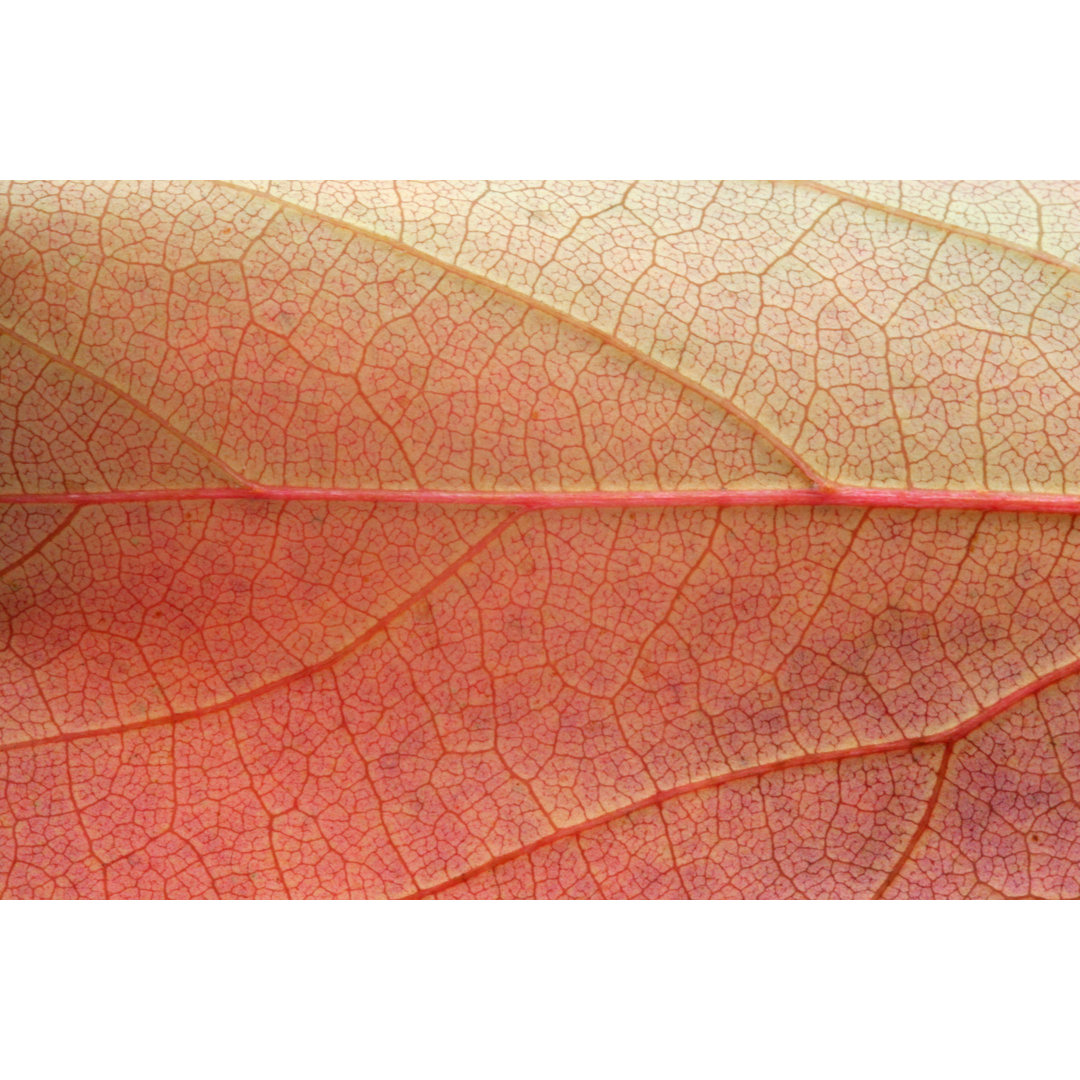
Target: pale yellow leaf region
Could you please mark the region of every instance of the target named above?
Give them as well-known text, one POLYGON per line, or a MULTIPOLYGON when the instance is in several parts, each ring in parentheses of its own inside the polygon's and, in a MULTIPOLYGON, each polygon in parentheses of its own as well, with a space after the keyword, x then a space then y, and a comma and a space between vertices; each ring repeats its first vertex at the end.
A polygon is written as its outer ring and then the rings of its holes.
POLYGON ((0 896, 55 897, 958 898, 1080 895, 1080 184, 1061 182, 221 182, 0 183, 0 896))
POLYGON ((262 189, 482 275, 583 321, 735 404, 774 433, 822 477, 849 484, 1066 492, 1080 485, 1080 418, 1075 394, 1080 383, 1080 189, 1074 184, 945 184, 579 183, 265 184, 262 189))

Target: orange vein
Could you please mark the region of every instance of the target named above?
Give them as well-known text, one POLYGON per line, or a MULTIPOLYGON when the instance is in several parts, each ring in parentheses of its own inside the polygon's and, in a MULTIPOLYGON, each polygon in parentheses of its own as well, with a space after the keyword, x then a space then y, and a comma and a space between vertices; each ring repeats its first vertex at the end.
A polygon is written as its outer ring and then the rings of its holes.
POLYGON ((923 814, 907 845, 894 866, 874 894, 874 899, 881 899, 907 863, 929 825, 933 813, 939 802, 949 763, 955 743, 946 743, 937 773, 934 787, 928 800, 923 814))
POLYGON ((22 555, 6 566, 0 569, 0 578, 26 562, 39 552, 68 527, 78 513, 80 508, 76 505, 58 524, 22 555))
POLYGON ((413 606, 436 590, 491 544, 519 518, 521 512, 509 515, 427 583, 369 626, 366 630, 345 646, 319 661, 227 699, 210 705, 167 713, 141 721, 23 740, 0 746, 0 752, 5 752, 116 734, 122 734, 175 723, 225 710, 252 700, 331 667, 355 651, 413 606))
POLYGON ((890 215, 899 217, 938 230, 962 236, 989 245, 1021 254, 1072 273, 1080 273, 1080 266, 1041 250, 962 226, 953 224, 898 207, 879 202, 815 181, 796 181, 798 185, 811 188, 827 195, 890 215))
POLYGON ((489 860, 440 883, 419 890, 401 899, 423 899, 568 837, 577 836, 639 811, 697 791, 718 788, 740 780, 805 766, 913 750, 923 746, 944 745, 949 748, 1022 700, 1080 672, 1080 657, 1014 690, 995 703, 952 727, 927 735, 794 757, 739 769, 719 776, 707 777, 671 788, 657 791, 650 796, 604 814, 558 830, 529 844, 489 860))
POLYGON ((250 485, 249 481, 212 452, 172 425, 142 402, 104 378, 59 355, 46 349, 17 332, 5 327, 0 327, 0 331, 41 356, 48 362, 54 363, 81 377, 85 378, 127 404, 132 408, 201 456, 237 483, 246 487, 250 485))
POLYGON ((614 336, 554 306, 476 272, 439 258, 403 241, 350 221, 346 221, 290 201, 273 194, 226 181, 215 181, 218 185, 246 195, 258 197, 385 245, 401 253, 458 276, 547 315, 565 325, 570 326, 617 350, 661 376, 671 380, 684 389, 708 401, 745 425, 765 441, 813 484, 825 484, 824 478, 773 432, 729 400, 614 336))

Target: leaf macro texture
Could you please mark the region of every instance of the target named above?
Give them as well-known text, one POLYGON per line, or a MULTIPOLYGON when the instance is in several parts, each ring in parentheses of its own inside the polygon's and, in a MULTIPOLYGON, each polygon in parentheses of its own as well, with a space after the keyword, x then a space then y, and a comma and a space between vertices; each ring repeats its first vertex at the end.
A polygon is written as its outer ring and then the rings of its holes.
POLYGON ((237 182, 0 184, 0 895, 7 897, 998 898, 1080 895, 1080 183, 237 182))

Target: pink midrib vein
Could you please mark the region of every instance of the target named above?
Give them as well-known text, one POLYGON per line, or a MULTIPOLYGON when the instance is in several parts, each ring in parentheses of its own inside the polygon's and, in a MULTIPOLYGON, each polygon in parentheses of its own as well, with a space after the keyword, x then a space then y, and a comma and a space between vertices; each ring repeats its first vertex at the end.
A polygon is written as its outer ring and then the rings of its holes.
POLYGON ((1080 514, 1080 494, 1005 492, 979 490, 900 488, 870 488, 841 485, 820 485, 789 489, 744 489, 565 491, 498 491, 409 489, 318 488, 260 485, 237 487, 31 493, 0 493, 0 504, 63 504, 77 506, 123 503, 215 500, 309 501, 455 504, 508 506, 531 510, 560 508, 738 506, 819 506, 1029 513, 1080 514))

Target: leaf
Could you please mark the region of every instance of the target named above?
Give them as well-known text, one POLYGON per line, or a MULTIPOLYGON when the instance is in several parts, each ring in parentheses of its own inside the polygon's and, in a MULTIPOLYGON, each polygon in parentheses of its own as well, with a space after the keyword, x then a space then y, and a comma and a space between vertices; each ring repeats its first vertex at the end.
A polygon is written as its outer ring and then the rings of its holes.
POLYGON ((1080 187, 1064 184, 575 184, 9 184, 0 189, 0 885, 7 896, 995 897, 1080 895, 1080 187))

